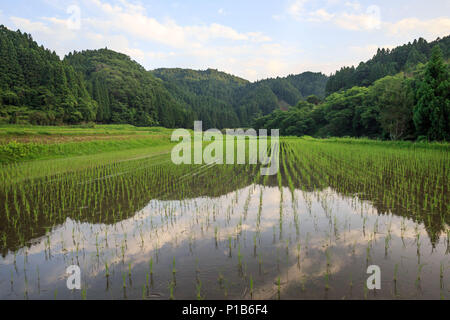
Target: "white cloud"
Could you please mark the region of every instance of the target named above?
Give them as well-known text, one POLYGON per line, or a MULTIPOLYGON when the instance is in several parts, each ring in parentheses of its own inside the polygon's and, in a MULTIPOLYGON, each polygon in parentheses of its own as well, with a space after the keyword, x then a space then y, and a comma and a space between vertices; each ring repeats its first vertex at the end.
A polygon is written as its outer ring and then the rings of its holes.
POLYGON ((422 37, 431 40, 448 35, 450 28, 450 18, 446 17, 441 17, 425 20, 414 17, 402 19, 396 22, 389 22, 383 21, 380 6, 372 5, 365 8, 357 1, 347 1, 344 3, 335 0, 332 4, 329 0, 325 7, 308 10, 304 7, 308 0, 296 0, 288 9, 288 13, 296 19, 316 23, 331 23, 344 30, 355 31, 367 31, 380 30, 388 36, 401 38, 404 42, 415 38, 422 37), (324 8, 334 6, 339 5, 338 9, 331 10, 324 8))
POLYGON ((260 32, 250 32, 247 34, 250 40, 254 42, 270 42, 273 40, 268 36, 267 36, 260 32))
POLYGON ((17 17, 10 17, 10 20, 16 29, 20 29, 24 32, 30 33, 37 41, 45 44, 45 46, 55 51, 62 57, 70 51, 106 47, 130 55, 134 59, 140 62, 144 61, 146 55, 144 51, 137 48, 132 48, 129 43, 128 39, 122 35, 110 35, 88 31, 82 33, 75 30, 71 30, 68 26, 65 20, 54 18, 42 18, 43 21, 39 21, 35 22, 28 19, 17 17), (82 34, 83 40, 79 41, 81 33, 82 34))
POLYGON ((104 19, 92 18, 85 20, 90 28, 99 28, 107 32, 115 31, 125 32, 130 35, 157 42, 174 47, 183 47, 188 46, 194 42, 206 42, 215 39, 220 39, 236 41, 270 41, 270 38, 257 32, 241 33, 230 27, 215 23, 207 25, 181 26, 171 19, 160 21, 152 17, 147 16, 145 8, 140 6, 131 5, 124 0, 121 1, 125 6, 112 6, 99 0, 91 0, 105 15, 104 19))
POLYGON ((47 25, 41 22, 33 22, 29 20, 24 18, 17 17, 11 16, 10 19, 14 25, 18 28, 23 28, 25 32, 26 31, 29 30, 33 30, 36 32, 51 33, 52 31, 47 25))
POLYGON ((280 73, 288 73, 289 63, 300 52, 290 45, 277 44, 266 34, 256 31, 239 31, 229 26, 217 23, 182 25, 170 18, 156 18, 149 15, 144 7, 124 0, 111 4, 101 0, 84 0, 83 4, 89 4, 89 9, 95 11, 94 15, 82 15, 81 31, 70 30, 66 20, 55 17, 43 17, 33 20, 16 17, 10 19, 11 24, 15 27, 32 34, 37 41, 52 49, 62 56, 74 50, 108 48, 128 55, 148 69, 163 67, 186 67, 195 69, 216 68, 252 80, 275 76, 280 73))
POLYGON ((308 21, 319 22, 325 21, 329 21, 335 17, 335 15, 333 14, 328 13, 326 10, 322 9, 319 9, 315 11, 310 13, 309 12, 309 16, 308 21))
MULTIPOLYGON (((268 34, 255 30, 243 30, 230 25, 215 22, 182 24, 170 17, 153 16, 143 4, 136 4, 130 0, 118 0, 111 4, 104 0, 80 0, 79 3, 84 5, 80 32, 67 27, 65 6, 57 2, 62 15, 54 17, 38 17, 31 19, 16 17, 6 18, 4 23, 29 33, 41 44, 55 51, 61 56, 73 50, 94 49, 106 47, 129 55, 148 69, 163 67, 184 67, 196 69, 216 68, 252 80, 298 73, 305 71, 333 72, 343 66, 370 58, 376 51, 376 46, 358 42, 358 47, 345 48, 329 47, 324 41, 325 48, 321 48, 319 44, 307 51, 300 50, 299 43, 305 39, 294 39, 277 42, 268 34), (328 54, 333 49, 333 55, 328 54)), ((295 17, 298 22, 323 23, 331 28, 358 31, 369 31, 381 28, 377 34, 389 39, 384 42, 400 44, 421 36, 429 40, 443 35, 450 30, 450 19, 445 17, 428 20, 413 18, 404 19, 396 22, 381 22, 381 16, 375 7, 363 8, 358 1, 330 0, 318 2, 306 0, 292 0, 283 12, 275 13, 271 18, 276 21, 295 17)), ((216 12, 226 14, 225 9, 216 12)))
POLYGON ((167 59, 167 58, 176 56, 176 53, 174 52, 147 52, 146 54, 149 58, 161 60, 163 59, 167 59))
POLYGON ((394 36, 413 38, 421 37, 430 39, 434 39, 438 37, 442 37, 449 34, 450 26, 450 18, 444 17, 432 19, 426 20, 421 20, 417 18, 409 18, 403 19, 395 23, 385 23, 384 26, 387 31, 389 35, 394 36))
POLYGON ((268 43, 260 44, 251 43, 234 46, 203 47, 184 52, 184 57, 188 60, 193 62, 192 67, 197 68, 196 62, 197 58, 201 64, 205 61, 214 61, 212 65, 217 69, 237 75, 250 80, 260 80, 269 77, 275 77, 295 73, 297 69, 293 68, 291 59, 295 60, 301 52, 295 48, 275 43, 268 43))
MULTIPOLYGON (((331 22, 339 27, 343 29, 356 31, 365 30, 370 30, 379 29, 381 24, 381 12, 378 6, 372 5, 366 8, 365 12, 363 11, 359 2, 345 2, 344 7, 352 9, 350 12, 346 10, 331 12, 325 8, 321 8, 309 11, 305 9, 305 3, 309 0, 298 0, 289 7, 288 12, 298 20, 303 20, 320 23, 325 22, 331 22)), ((339 2, 329 3, 329 5, 335 5, 339 2)))
POLYGON ((347 30, 359 31, 364 30, 372 30, 380 28, 381 22, 377 17, 371 14, 363 13, 365 14, 351 14, 344 12, 344 13, 337 15, 334 20, 334 23, 340 27, 347 30))
POLYGON ((297 19, 301 18, 304 14, 306 10, 305 8, 305 4, 310 0, 296 0, 289 5, 287 10, 288 14, 289 14, 297 19))
POLYGON ((44 18, 43 21, 33 21, 23 18, 13 16, 9 18, 15 29, 19 29, 24 32, 30 33, 35 38, 40 41, 45 41, 51 49, 56 51, 59 55, 65 52, 65 48, 64 44, 68 42, 73 41, 77 38, 78 33, 74 30, 70 30, 67 24, 64 20, 60 20, 52 18, 44 18))

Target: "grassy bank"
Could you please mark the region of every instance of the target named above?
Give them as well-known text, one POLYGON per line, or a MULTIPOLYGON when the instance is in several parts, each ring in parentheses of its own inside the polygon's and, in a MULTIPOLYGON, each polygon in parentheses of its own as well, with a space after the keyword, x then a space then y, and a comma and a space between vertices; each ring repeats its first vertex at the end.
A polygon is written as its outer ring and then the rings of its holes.
POLYGON ((137 127, 130 125, 88 125, 66 126, 44 126, 22 125, 0 125, 0 141, 9 138, 14 138, 19 139, 23 137, 41 136, 39 137, 48 136, 67 136, 108 135, 118 136, 119 135, 135 135, 158 134, 168 134, 172 130, 160 127, 137 127))
MULTIPOLYGON (((131 154, 141 154, 136 150, 141 150, 145 153, 147 148, 168 149, 175 144, 169 142, 172 130, 159 127, 136 127, 129 125, 64 126, 57 127, 41 126, 3 125, 0 128, 0 164, 12 164, 35 160, 45 160, 94 155, 105 153, 112 153, 106 158, 114 158, 114 153, 119 156, 118 152, 124 152, 134 150, 131 154)), ((301 140, 334 146, 364 146, 385 149, 389 149, 393 152, 404 150, 438 150, 445 153, 450 151, 450 143, 426 142, 391 141, 374 140, 362 138, 339 138, 317 139, 305 136, 301 140)), ((300 139, 297 137, 281 137, 286 141, 300 139)))
MULTIPOLYGON (((431 149, 445 151, 450 151, 450 143, 446 142, 430 142, 424 141, 418 142, 414 141, 390 140, 387 141, 383 140, 379 140, 364 138, 355 138, 347 137, 339 138, 335 137, 331 138, 322 138, 324 139, 309 137, 311 136, 304 136, 300 139, 307 141, 326 143, 349 145, 363 145, 375 147, 377 146, 379 147, 397 149, 431 149)), ((282 137, 282 139, 287 140, 298 140, 300 137, 292 136, 287 137, 282 137)))
POLYGON ((79 126, 69 127, 12 126, 0 126, 0 163, 4 164, 20 162, 30 160, 35 160, 54 159, 75 156, 90 155, 102 153, 148 148, 161 147, 170 145, 170 138, 171 130, 163 128, 139 128, 127 125, 112 125, 110 126, 102 125, 89 128, 79 126))

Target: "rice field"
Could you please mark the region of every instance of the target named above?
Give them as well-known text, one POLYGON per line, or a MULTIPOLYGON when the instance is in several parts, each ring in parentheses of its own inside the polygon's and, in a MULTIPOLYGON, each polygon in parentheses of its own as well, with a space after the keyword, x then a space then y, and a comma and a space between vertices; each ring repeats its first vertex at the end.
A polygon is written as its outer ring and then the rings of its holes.
POLYGON ((342 139, 282 138, 281 142, 280 170, 276 176, 260 176, 260 165, 174 165, 170 158, 170 142, 136 146, 132 149, 51 159, 5 163, 0 169, 0 299, 196 299, 201 300, 230 299, 450 299, 450 239, 449 146, 342 139), (75 264, 81 268, 82 290, 68 290, 66 286, 66 268, 75 264), (381 290, 369 290, 366 285, 367 267, 375 264, 381 268, 381 290))

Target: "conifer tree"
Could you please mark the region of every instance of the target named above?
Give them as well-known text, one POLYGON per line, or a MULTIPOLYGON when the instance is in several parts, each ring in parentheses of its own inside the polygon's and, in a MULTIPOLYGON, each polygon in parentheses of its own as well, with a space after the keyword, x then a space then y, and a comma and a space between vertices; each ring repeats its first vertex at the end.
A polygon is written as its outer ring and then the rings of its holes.
POLYGON ((417 93, 417 103, 414 109, 414 114, 413 119, 418 135, 425 136, 430 140, 450 140, 450 134, 449 126, 450 118, 450 80, 448 68, 444 62, 441 49, 438 44, 433 48, 431 58, 427 65, 423 79, 420 84, 417 93))

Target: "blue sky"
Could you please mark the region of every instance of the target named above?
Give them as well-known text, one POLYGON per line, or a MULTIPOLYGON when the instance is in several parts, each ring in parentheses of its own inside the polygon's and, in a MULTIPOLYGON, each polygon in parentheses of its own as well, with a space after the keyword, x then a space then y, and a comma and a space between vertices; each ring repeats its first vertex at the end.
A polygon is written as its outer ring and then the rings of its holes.
POLYGON ((56 51, 61 57, 73 50, 94 49, 107 47, 129 55, 148 69, 163 67, 177 67, 199 69, 215 68, 253 81, 269 77, 283 76, 309 71, 320 71, 328 74, 345 65, 356 65, 361 61, 371 58, 379 47, 395 47, 422 36, 429 41, 450 34, 450 0, 425 1, 421 0, 363 0, 280 0, 276 1, 218 0, 187 1, 86 0, 35 0, 2 1, 0 8, 0 23, 14 30, 18 29, 30 33, 37 42, 56 51))

